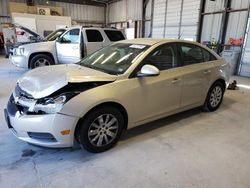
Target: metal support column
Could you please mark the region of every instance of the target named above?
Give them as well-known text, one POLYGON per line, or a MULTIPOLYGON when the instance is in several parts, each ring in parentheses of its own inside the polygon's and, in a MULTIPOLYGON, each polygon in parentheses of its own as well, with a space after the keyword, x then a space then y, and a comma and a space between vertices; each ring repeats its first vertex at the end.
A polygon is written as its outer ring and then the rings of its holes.
POLYGON ((150 32, 149 37, 152 37, 153 26, 153 22, 154 10, 154 0, 152 0, 151 9, 151 17, 150 28, 150 32))
POLYGON ((166 24, 167 16, 167 12, 168 0, 166 0, 165 9, 165 14, 164 23, 164 27, 163 38, 165 38, 166 32, 166 24))
POLYGON ((178 38, 179 39, 180 39, 182 35, 181 31, 182 21, 183 7, 184 0, 182 0, 181 3, 180 17, 179 24, 178 38))
POLYGON ((229 17, 229 11, 231 8, 231 0, 225 0, 225 5, 224 3, 225 10, 223 11, 221 27, 220 34, 218 40, 218 45, 217 52, 218 54, 223 51, 222 50, 223 46, 221 46, 225 43, 225 39, 227 30, 228 21, 229 17))
POLYGON ((201 0, 200 7, 199 18, 199 22, 197 34, 198 34, 197 37, 197 42, 201 43, 199 42, 201 42, 201 38, 203 25, 204 16, 203 13, 205 12, 205 8, 206 0, 201 0))
POLYGON ((142 7, 143 5, 142 10, 142 37, 145 37, 145 29, 146 15, 146 8, 148 4, 149 0, 143 0, 143 4, 142 7))

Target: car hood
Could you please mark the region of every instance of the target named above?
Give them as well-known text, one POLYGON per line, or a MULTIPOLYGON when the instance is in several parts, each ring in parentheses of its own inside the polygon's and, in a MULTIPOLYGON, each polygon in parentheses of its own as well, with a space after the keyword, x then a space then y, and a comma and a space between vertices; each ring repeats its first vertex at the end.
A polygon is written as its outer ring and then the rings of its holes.
POLYGON ((83 67, 77 64, 69 64, 65 65, 59 65, 51 66, 47 67, 37 68, 26 73, 23 77, 19 79, 17 83, 21 89, 31 95, 36 99, 42 98, 48 96, 58 90, 65 86, 69 83, 73 83, 96 82, 105 82, 109 81, 111 82, 116 80, 117 76, 98 71, 90 68, 83 67))
POLYGON ((19 28, 27 32, 33 36, 38 38, 42 38, 44 37, 35 32, 29 29, 28 28, 16 23, 14 23, 15 27, 19 28))

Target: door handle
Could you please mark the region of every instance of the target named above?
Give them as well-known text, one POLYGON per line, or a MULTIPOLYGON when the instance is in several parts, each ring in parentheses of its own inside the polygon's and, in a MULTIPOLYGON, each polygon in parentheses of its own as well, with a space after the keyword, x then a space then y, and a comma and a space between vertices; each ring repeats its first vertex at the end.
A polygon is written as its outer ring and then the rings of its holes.
POLYGON ((204 74, 208 74, 211 73, 211 70, 207 70, 203 71, 204 74))
POLYGON ((72 49, 75 50, 80 49, 76 46, 73 46, 72 49))
POLYGON ((174 84, 178 83, 181 79, 179 78, 175 78, 172 80, 172 84, 174 84))

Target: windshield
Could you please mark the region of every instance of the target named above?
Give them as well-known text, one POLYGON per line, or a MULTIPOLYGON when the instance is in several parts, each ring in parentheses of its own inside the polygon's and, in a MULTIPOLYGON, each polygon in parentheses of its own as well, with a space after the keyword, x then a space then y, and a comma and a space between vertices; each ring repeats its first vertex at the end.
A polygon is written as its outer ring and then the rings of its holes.
POLYGON ((54 41, 55 40, 63 34, 66 30, 64 29, 61 29, 57 30, 48 35, 46 38, 48 41, 54 41))
POLYGON ((138 56, 150 46, 145 45, 137 44, 117 43, 106 47, 90 55, 83 59, 80 63, 80 65, 95 69, 111 74, 121 74, 125 72, 132 64, 134 60, 138 56))

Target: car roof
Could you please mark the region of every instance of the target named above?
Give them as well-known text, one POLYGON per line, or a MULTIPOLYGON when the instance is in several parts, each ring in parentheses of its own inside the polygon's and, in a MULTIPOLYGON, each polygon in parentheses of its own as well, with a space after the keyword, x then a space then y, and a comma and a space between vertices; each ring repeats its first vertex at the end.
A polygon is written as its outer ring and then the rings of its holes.
POLYGON ((109 30, 120 31, 120 30, 115 28, 109 27, 99 27, 85 26, 84 26, 75 25, 67 28, 68 30, 73 29, 74 29, 78 28, 84 30, 90 29, 103 30, 109 30))
POLYGON ((138 39, 134 39, 126 40, 119 41, 116 43, 126 43, 135 44, 150 45, 150 46, 154 45, 158 43, 176 42, 182 42, 194 44, 198 45, 197 44, 199 43, 190 41, 178 39, 160 39, 144 38, 136 38, 138 39))

